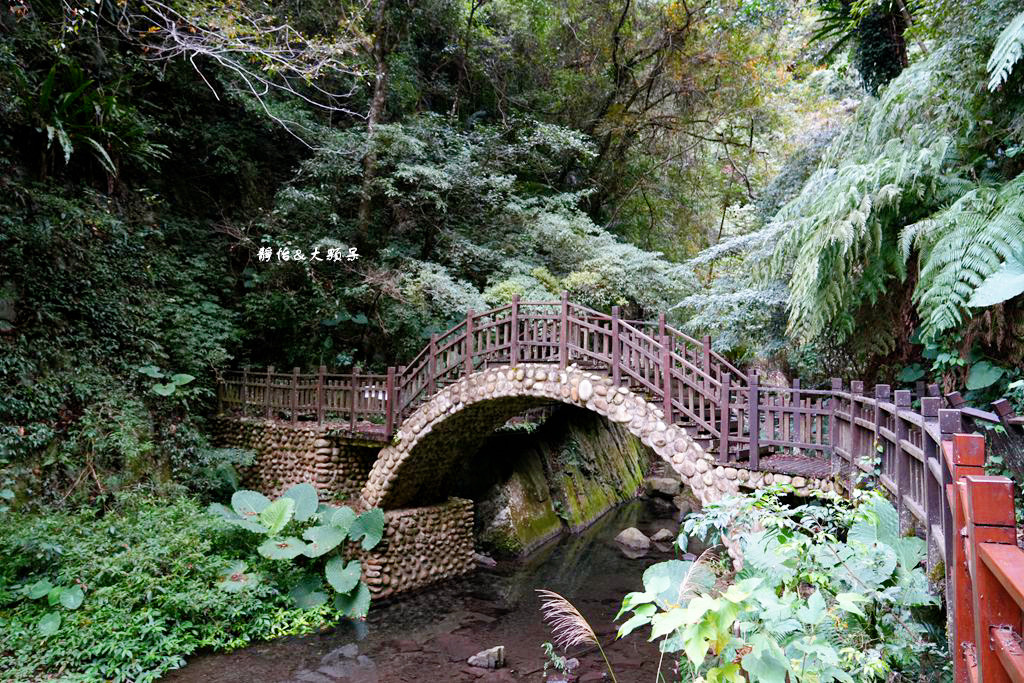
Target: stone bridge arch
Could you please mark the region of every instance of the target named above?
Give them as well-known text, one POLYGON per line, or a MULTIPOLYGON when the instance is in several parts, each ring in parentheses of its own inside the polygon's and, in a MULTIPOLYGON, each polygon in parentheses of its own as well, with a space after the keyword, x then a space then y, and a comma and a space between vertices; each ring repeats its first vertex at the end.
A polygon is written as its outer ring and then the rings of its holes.
POLYGON ((472 454, 494 430, 525 409, 546 402, 558 402, 590 410, 623 426, 669 463, 703 503, 714 500, 726 493, 736 492, 745 480, 756 486, 752 478, 756 473, 720 465, 680 427, 665 423, 663 411, 626 387, 616 387, 610 378, 572 366, 562 370, 541 364, 494 367, 462 377, 423 402, 398 428, 394 442, 381 450, 362 492, 364 503, 387 510, 441 502, 447 493, 446 479, 458 459, 472 454))

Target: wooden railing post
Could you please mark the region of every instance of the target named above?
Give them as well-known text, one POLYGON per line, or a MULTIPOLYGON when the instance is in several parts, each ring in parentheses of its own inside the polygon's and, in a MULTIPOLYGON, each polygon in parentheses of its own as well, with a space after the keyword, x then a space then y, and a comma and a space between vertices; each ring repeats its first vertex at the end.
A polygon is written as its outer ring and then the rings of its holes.
POLYGON ((849 487, 851 491, 855 488, 862 473, 861 464, 864 454, 864 429, 858 422, 858 417, 860 419, 863 406, 859 399, 863 396, 864 385, 863 381, 853 380, 850 383, 850 391, 851 397, 849 410, 850 418, 850 478, 849 487))
POLYGON ((895 401, 894 434, 896 443, 894 452, 895 466, 896 505, 899 516, 901 533, 907 531, 911 526, 911 515, 904 501, 904 497, 910 489, 910 456, 904 447, 904 442, 908 441, 909 429, 901 413, 910 409, 912 399, 910 390, 897 390, 894 397, 895 401))
POLYGON ((299 374, 300 368, 294 366, 293 370, 291 384, 291 420, 294 425, 298 420, 298 396, 299 374))
POLYGON ((848 450, 848 444, 843 443, 839 443, 839 435, 838 422, 836 416, 836 408, 837 404, 840 399, 838 394, 843 392, 843 380, 836 378, 831 378, 831 395, 829 401, 829 420, 828 424, 829 438, 829 442, 833 459, 838 454, 841 460, 843 455, 835 453, 837 447, 843 450, 848 450))
POLYGON ((396 386, 395 379, 395 367, 389 366, 387 370, 386 391, 386 404, 385 408, 386 416, 386 437, 390 440, 394 431, 394 422, 396 401, 395 390, 396 386))
POLYGON ((950 566, 946 573, 949 580, 947 587, 947 600, 949 619, 950 652, 953 658, 955 683, 967 683, 970 679, 968 663, 965 657, 965 646, 973 647, 974 613, 970 572, 967 562, 966 548, 967 538, 961 535, 967 525, 967 498, 965 477, 969 475, 984 475, 985 450, 984 436, 976 435, 958 434, 953 437, 951 452, 953 482, 947 492, 948 502, 952 512, 953 524, 949 534, 951 542, 948 562, 950 566))
POLYGON ((560 312, 560 333, 559 360, 560 368, 563 369, 567 367, 568 363, 568 328, 569 324, 568 307, 568 294, 566 290, 561 293, 560 312))
MULTIPOLYGON (((792 441, 800 444, 803 431, 803 425, 804 417, 802 412, 801 383, 800 378, 795 378, 792 382, 791 405, 794 409, 791 414, 792 428, 792 441)), ((810 434, 808 434, 808 440, 810 440, 810 434)))
POLYGON ((665 336, 666 332, 666 316, 664 312, 659 313, 658 322, 658 338, 659 340, 665 336))
POLYGON ((748 374, 748 420, 749 442, 749 462, 751 469, 755 470, 759 469, 759 448, 760 424, 758 388, 758 376, 752 369, 748 374))
POLYGON ((729 407, 731 374, 727 372, 720 377, 719 412, 719 430, 720 428, 719 445, 720 450, 719 461, 725 463, 729 461, 729 448, 730 414, 729 407))
POLYGON ((249 366, 247 365, 243 367, 242 376, 242 383, 240 391, 240 395, 242 406, 242 417, 247 417, 248 396, 249 376, 249 366))
MULTIPOLYGON (((925 505, 927 524, 926 535, 929 551, 929 569, 936 563, 931 560, 935 551, 946 553, 946 536, 944 528, 943 482, 936 478, 935 474, 942 471, 944 456, 942 452, 941 442, 936 444, 925 436, 924 442, 925 470, 925 505)), ((923 406, 926 400, 929 405, 929 412, 936 411, 942 441, 952 440, 954 435, 962 431, 962 416, 960 411, 955 409, 937 409, 943 399, 936 397, 928 397, 922 401, 923 406)))
POLYGON ((673 423, 672 389, 672 383, 671 370, 672 366, 671 347, 671 340, 667 335, 663 335, 660 339, 661 343, 661 360, 663 395, 663 403, 664 419, 665 423, 669 425, 673 423))
POLYGON ((465 376, 472 374, 473 370, 473 344, 474 332, 473 328, 474 316, 473 308, 468 310, 466 319, 465 328, 465 346, 464 367, 463 371, 465 376))
POLYGON ((614 386, 618 387, 621 381, 620 356, 621 351, 620 346, 619 333, 620 306, 612 306, 611 319, 611 373, 614 386))
POLYGON ((431 335, 429 344, 428 357, 428 397, 433 396, 436 391, 437 369, 437 333, 431 335))
POLYGON ((1007 683, 1020 678, 1011 678, 1004 668, 995 647, 996 629, 1008 628, 1019 635, 1021 631, 1021 609, 996 575, 980 555, 982 544, 1016 545, 1016 530, 1012 481, 1005 477, 969 475, 965 477, 967 497, 967 540, 970 544, 969 565, 973 579, 972 591, 974 620, 973 636, 980 683, 1007 683))
POLYGON ((893 476, 893 472, 887 472, 885 468, 886 465, 884 440, 881 433, 884 412, 881 407, 881 403, 890 401, 891 397, 891 387, 886 384, 877 384, 875 387, 874 398, 874 437, 872 445, 872 457, 879 460, 879 470, 890 478, 893 476), (882 451, 877 451, 880 446, 882 451))
POLYGON ((320 365, 318 369, 317 386, 317 418, 318 424, 322 424, 325 419, 325 385, 326 365, 320 365))
POLYGON ((274 366, 268 366, 266 374, 265 409, 265 418, 270 419, 272 415, 271 399, 272 387, 272 375, 274 372, 274 366))
POLYGON ((357 410, 359 397, 358 386, 358 371, 357 366, 353 366, 350 376, 351 396, 350 427, 350 431, 355 432, 357 421, 357 410))
POLYGON ((510 316, 510 361, 512 366, 516 366, 519 361, 519 308, 520 296, 517 294, 512 297, 510 316))
POLYGON ((711 335, 704 335, 702 339, 702 366, 705 376, 702 383, 705 397, 710 395, 710 383, 712 375, 711 366, 711 335))

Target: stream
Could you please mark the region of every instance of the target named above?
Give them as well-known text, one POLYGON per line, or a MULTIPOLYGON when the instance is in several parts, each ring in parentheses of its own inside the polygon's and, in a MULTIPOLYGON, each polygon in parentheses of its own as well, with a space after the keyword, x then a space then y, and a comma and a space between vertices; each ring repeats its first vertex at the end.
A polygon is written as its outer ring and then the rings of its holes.
MULTIPOLYGON (((648 535, 666 527, 674 532, 679 525, 669 519, 659 519, 647 501, 637 500, 612 510, 579 535, 563 535, 523 559, 500 561, 495 569, 480 569, 466 577, 445 582, 417 593, 374 605, 365 623, 349 623, 325 633, 261 643, 232 653, 200 655, 162 680, 178 683, 225 683, 230 682, 389 683, 485 681, 544 681, 543 642, 552 640, 551 632, 542 620, 535 588, 553 590, 568 598, 588 620, 605 644, 612 641, 618 625, 612 622, 626 592, 642 590, 642 573, 648 565, 674 557, 674 552, 654 549, 641 558, 628 559, 613 539, 624 527, 635 526, 648 535), (505 646, 505 667, 493 671, 469 666, 466 658, 497 645, 505 646)), ((655 645, 647 642, 644 628, 605 648, 620 683, 655 680, 659 654, 655 645)), ((606 680, 604 663, 597 651, 578 648, 568 654, 581 660, 576 672, 581 682, 606 680)))

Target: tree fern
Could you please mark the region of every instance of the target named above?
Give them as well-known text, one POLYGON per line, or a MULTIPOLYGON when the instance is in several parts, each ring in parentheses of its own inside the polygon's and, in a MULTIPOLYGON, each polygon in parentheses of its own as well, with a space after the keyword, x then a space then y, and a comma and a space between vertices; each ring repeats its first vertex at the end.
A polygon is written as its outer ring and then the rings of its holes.
POLYGON ((963 322, 968 301, 981 284, 1021 250, 1024 243, 1024 173, 1000 187, 980 186, 965 194, 947 208, 925 220, 906 227, 901 236, 901 245, 905 260, 910 257, 912 247, 920 249, 920 276, 915 295, 922 321, 922 331, 927 339, 963 322))
POLYGON ((905 141, 890 140, 875 157, 861 162, 848 160, 837 168, 819 171, 806 184, 802 193, 776 216, 776 221, 784 221, 788 228, 777 246, 774 261, 776 276, 791 268, 788 333, 799 340, 809 340, 823 333, 827 327, 842 337, 853 331, 852 312, 865 302, 872 302, 885 291, 887 281, 904 273, 895 245, 895 233, 889 227, 905 205, 942 195, 946 180, 943 165, 951 140, 947 137, 927 136, 921 128, 915 128, 905 141))
POLYGON ((1014 17, 999 36, 987 64, 987 69, 989 76, 988 89, 994 91, 1007 81, 1014 67, 1024 54, 1024 11, 1014 17))

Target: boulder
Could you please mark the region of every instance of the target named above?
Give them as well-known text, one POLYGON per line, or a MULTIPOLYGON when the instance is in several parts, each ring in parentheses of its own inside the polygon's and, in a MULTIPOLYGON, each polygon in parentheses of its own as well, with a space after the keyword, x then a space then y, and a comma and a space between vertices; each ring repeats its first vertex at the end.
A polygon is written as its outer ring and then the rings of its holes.
POLYGON ((624 547, 635 550, 642 550, 646 551, 650 545, 650 539, 638 529, 634 527, 629 527, 621 532, 615 537, 615 541, 624 547))
POLYGON ((480 553, 473 553, 473 561, 479 566, 487 568, 494 568, 498 565, 496 561, 488 555, 480 553))
POLYGON ((670 544, 675 541, 677 535, 667 529, 661 529, 650 536, 650 541, 663 544, 670 544))
POLYGON ((681 483, 678 478, 666 477, 649 477, 645 479, 646 488, 649 494, 658 494, 670 498, 674 497, 680 493, 681 483))
POLYGON ((503 667, 505 662, 504 651, 504 646, 499 645, 480 652, 468 658, 467 663, 471 666, 489 669, 497 669, 503 667))

